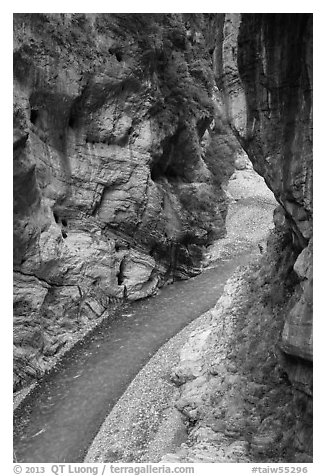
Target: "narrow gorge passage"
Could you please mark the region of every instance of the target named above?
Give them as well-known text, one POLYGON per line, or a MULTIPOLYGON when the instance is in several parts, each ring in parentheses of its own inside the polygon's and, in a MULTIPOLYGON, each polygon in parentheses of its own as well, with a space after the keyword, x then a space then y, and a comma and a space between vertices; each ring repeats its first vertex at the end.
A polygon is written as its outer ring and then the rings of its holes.
POLYGON ((187 281, 177 282, 161 290, 156 297, 130 304, 101 326, 97 333, 62 362, 60 371, 47 377, 38 387, 32 399, 19 410, 15 420, 15 434, 14 443, 16 459, 20 462, 81 462, 105 417, 134 377, 160 346, 195 318, 213 306, 221 294, 225 283, 236 267, 247 262, 250 258, 247 252, 224 262, 187 281))
POLYGON ((258 252, 257 242, 263 240, 272 222, 272 211, 275 204, 272 195, 260 177, 251 169, 236 172, 229 186, 233 202, 230 206, 230 218, 227 222, 227 235, 224 240, 220 240, 208 250, 212 264, 202 274, 186 281, 179 281, 160 290, 157 296, 126 305, 106 321, 68 355, 62 361, 57 367, 57 371, 50 373, 38 386, 35 392, 16 412, 14 445, 16 458, 21 462, 78 462, 82 461, 101 424, 134 377, 160 347, 189 323, 213 306, 221 295, 226 281, 238 266, 248 263, 254 254, 258 252), (250 199, 251 205, 243 204, 250 199))
POLYGON ((226 308, 227 332, 224 315, 216 314, 211 337, 211 350, 200 376, 194 375, 193 388, 166 371, 166 381, 172 376, 193 394, 176 408, 185 416, 189 431, 189 453, 172 455, 172 461, 225 462, 226 452, 219 445, 221 428, 227 432, 227 442, 236 435, 246 455, 240 461, 231 448, 231 462, 261 461, 262 456, 272 461, 311 462, 312 456, 313 269, 312 134, 313 14, 145 13, 18 13, 14 15, 13 196, 13 272, 13 391, 20 404, 14 413, 14 459, 19 462, 82 462, 103 421, 138 373, 161 346, 187 326, 225 297, 234 296, 226 308), (219 366, 219 345, 225 340, 231 366, 219 366), (212 455, 201 455, 207 437, 212 439, 212 455), (246 404, 250 386, 253 398, 246 404), (207 423, 207 432, 201 430, 203 420, 207 423))

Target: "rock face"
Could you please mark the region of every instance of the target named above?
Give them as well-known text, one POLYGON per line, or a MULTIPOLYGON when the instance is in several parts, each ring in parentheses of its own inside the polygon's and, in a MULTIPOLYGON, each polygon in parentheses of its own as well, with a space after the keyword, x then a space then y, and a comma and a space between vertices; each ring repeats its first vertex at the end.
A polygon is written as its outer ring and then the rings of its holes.
MULTIPOLYGON (((278 321, 281 338, 278 358, 290 380, 298 413, 293 446, 302 455, 312 452, 311 410, 312 371, 312 14, 211 14, 207 15, 155 14, 16 14, 15 18, 14 87, 14 171, 15 371, 15 389, 42 373, 47 360, 61 349, 71 333, 98 319, 114 300, 137 299, 153 294, 167 279, 187 277, 199 271, 203 247, 223 236, 227 205, 222 185, 233 172, 233 164, 242 169, 241 150, 230 133, 230 127, 256 170, 263 177, 279 203, 274 215, 275 235, 268 248, 278 280, 268 298, 277 301, 282 296, 282 321, 278 321)), ((188 353, 187 365, 173 377, 177 381, 202 382, 199 342, 197 351, 188 353)), ((257 448, 269 441, 262 427, 261 439, 256 441, 257 448)), ((238 450, 246 458, 248 448, 238 450)), ((188 418, 197 419, 194 411, 188 418)))
POLYGON ((48 356, 54 355, 66 342, 70 334, 99 318, 112 302, 124 299, 134 300, 153 294, 166 279, 187 277, 199 272, 203 247, 225 234, 224 224, 227 207, 222 185, 233 172, 233 162, 239 148, 229 129, 220 119, 219 98, 214 86, 211 63, 200 24, 206 20, 201 15, 157 14, 15 14, 14 19, 14 257, 15 282, 14 305, 15 322, 15 388, 22 386, 32 377, 42 375, 48 356))
POLYGON ((239 29, 238 40, 238 66, 246 101, 246 132, 244 136, 238 131, 242 142, 256 170, 263 176, 280 204, 279 213, 284 215, 283 232, 292 234, 292 242, 289 246, 293 251, 293 269, 299 282, 295 294, 294 305, 286 317, 282 340, 282 348, 287 355, 297 360, 297 365, 290 365, 289 374, 295 385, 311 394, 311 372, 309 367, 312 360, 312 15, 307 14, 271 15, 243 15, 239 29))
POLYGON ((272 247, 268 246, 268 252, 280 277, 278 290, 274 289, 275 296, 280 295, 287 289, 286 304, 283 308, 283 324, 281 329, 280 352, 279 358, 293 386, 295 399, 293 408, 302 408, 303 412, 297 422, 295 431, 294 448, 311 455, 312 451, 312 234, 312 14, 224 14, 212 18, 212 28, 215 32, 213 43, 214 73, 226 111, 226 115, 235 135, 245 150, 256 171, 263 177, 279 203, 274 215, 275 231, 278 242, 278 254, 273 256, 272 247))
POLYGON ((280 254, 279 238, 275 231, 269 240, 269 252, 261 256, 247 269, 238 270, 228 281, 216 307, 209 311, 210 321, 206 321, 192 334, 181 352, 178 364, 172 371, 171 378, 180 388, 180 393, 176 406, 188 423, 188 440, 174 453, 164 455, 162 462, 229 462, 233 463, 258 462, 311 462, 310 445, 311 422, 307 417, 307 409, 293 388, 280 362, 278 343, 284 324, 283 316, 288 307, 287 296, 293 286, 291 282, 284 283, 283 289, 279 289, 279 281, 285 277, 277 258, 280 254), (273 249, 274 260, 270 260, 273 249))
POLYGON ((230 280, 220 301, 212 312, 212 325, 202 329, 189 340, 171 377, 181 387, 178 408, 186 416, 191 428, 188 441, 176 454, 166 456, 162 461, 181 462, 312 461, 312 170, 312 14, 224 14, 211 17, 211 48, 213 52, 215 77, 231 128, 246 152, 256 171, 263 176, 279 204, 274 213, 275 229, 268 240, 267 249, 256 270, 242 275, 238 283, 236 277, 230 280), (201 348, 203 334, 210 336, 201 348), (197 355, 194 362, 186 356, 197 355))
POLYGON ((296 247, 304 249, 312 235, 312 15, 306 14, 228 14, 219 18, 219 22, 223 24, 223 44, 215 52, 215 71, 217 83, 223 91, 224 100, 233 129, 246 151, 256 170, 263 176, 282 207, 293 232, 296 247))
MULTIPOLYGON (((312 14, 247 14, 239 15, 227 14, 219 17, 219 24, 223 26, 223 40, 215 52, 215 72, 219 86, 223 91, 229 120, 236 135, 242 144, 255 168, 265 179, 280 205, 275 217, 276 228, 292 235, 292 242, 288 246, 294 251, 291 266, 300 282, 296 290, 295 304, 286 318, 282 340, 282 348, 286 354, 299 359, 299 367, 308 365, 312 360, 312 156, 312 14)), ((306 379, 301 372, 293 371, 296 366, 290 365, 293 381, 302 387, 301 378, 306 379)), ((309 394, 310 389, 303 384, 309 394)))

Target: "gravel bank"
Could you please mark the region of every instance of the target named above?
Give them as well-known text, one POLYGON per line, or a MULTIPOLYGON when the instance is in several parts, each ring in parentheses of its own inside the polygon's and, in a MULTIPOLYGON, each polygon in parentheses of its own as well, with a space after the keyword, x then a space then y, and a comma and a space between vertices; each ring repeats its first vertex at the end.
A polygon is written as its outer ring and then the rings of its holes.
POLYGON ((210 322, 212 314, 208 311, 190 324, 164 345, 160 349, 137 375, 104 422, 86 457, 84 462, 159 462, 162 455, 173 450, 186 440, 187 433, 179 412, 175 409, 173 404, 179 396, 178 388, 171 382, 170 377, 171 366, 177 361, 180 349, 197 327, 210 322))
MULTIPOLYGON (((212 312, 208 311, 190 324, 162 347, 135 378, 106 419, 88 452, 85 462, 159 462, 164 454, 171 453, 187 439, 187 429, 179 412, 175 409, 174 404, 179 396, 179 390, 170 380, 171 369, 178 361, 181 348, 196 329, 207 326, 212 318, 212 312)), ((237 252, 241 249, 246 249, 255 255, 259 252, 257 244, 264 244, 269 231, 273 228, 272 216, 276 202, 273 195, 267 188, 262 178, 251 169, 236 171, 229 183, 227 190, 230 202, 227 224, 227 236, 209 248, 205 265, 209 266, 212 262, 237 252)))

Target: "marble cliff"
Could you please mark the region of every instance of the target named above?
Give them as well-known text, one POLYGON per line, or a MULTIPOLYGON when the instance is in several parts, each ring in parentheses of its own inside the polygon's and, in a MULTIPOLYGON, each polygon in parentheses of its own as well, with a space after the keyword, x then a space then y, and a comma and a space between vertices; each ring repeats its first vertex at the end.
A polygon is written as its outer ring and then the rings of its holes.
POLYGON ((213 310, 210 323, 194 333, 181 352, 180 361, 171 374, 173 380, 180 388, 180 397, 176 405, 188 422, 189 436, 187 446, 168 456, 163 461, 216 462, 284 461, 312 462, 312 366, 313 360, 312 337, 312 195, 312 14, 221 14, 210 16, 210 33, 208 45, 213 57, 213 66, 216 83, 222 96, 226 116, 233 132, 247 153, 256 171, 263 177, 279 203, 274 212, 275 228, 268 239, 266 253, 246 271, 242 271, 228 282, 224 295, 213 310))
POLYGON ((300 408, 295 432, 298 452, 311 454, 312 370, 312 15, 306 14, 146 14, 121 15, 117 14, 16 14, 14 20, 15 46, 14 59, 14 284, 15 389, 43 373, 46 361, 64 345, 74 331, 99 318, 113 301, 126 299, 135 300, 152 294, 168 280, 185 278, 199 272, 203 247, 223 236, 227 204, 223 186, 232 172, 235 158, 244 149, 257 172, 262 175, 279 203, 274 215, 275 231, 270 240, 263 272, 274 285, 270 307, 279 295, 283 305, 274 304, 281 327, 270 331, 279 348, 278 358, 294 392, 293 408, 300 408))
POLYGON ((292 273, 292 282, 296 284, 291 299, 292 304, 285 318, 281 345, 285 358, 284 363, 291 380, 301 390, 311 396, 312 374, 311 368, 312 358, 312 131, 312 14, 256 14, 234 15, 230 14, 218 19, 223 26, 222 40, 215 51, 215 72, 217 81, 224 93, 230 123, 235 134, 246 151, 255 168, 263 177, 279 203, 274 216, 275 227, 284 240, 284 257, 288 253, 287 261, 279 263, 278 272, 285 271, 288 276, 292 273))
POLYGON ((280 204, 275 213, 275 225, 284 238, 288 255, 287 263, 279 263, 280 268, 286 269, 288 275, 293 274, 292 283, 296 283, 289 299, 289 308, 284 317, 284 326, 281 338, 281 345, 284 367, 295 389, 297 399, 303 408, 304 420, 298 424, 298 432, 308 453, 312 451, 311 415, 312 411, 312 362, 313 358, 312 339, 312 183, 312 14, 272 15, 245 15, 239 30, 238 44, 239 52, 238 60, 239 72, 243 85, 247 104, 246 135, 241 141, 258 172, 263 176, 280 204))
POLYGON ((211 56, 207 50, 203 30, 204 17, 154 14, 15 14, 14 19, 14 326, 15 389, 43 373, 47 362, 69 341, 69 336, 101 317, 106 309, 119 300, 135 300, 151 295, 168 280, 185 278, 200 272, 202 248, 225 234, 226 199, 222 186, 233 171, 233 161, 240 148, 223 117, 221 99, 214 82, 211 56))

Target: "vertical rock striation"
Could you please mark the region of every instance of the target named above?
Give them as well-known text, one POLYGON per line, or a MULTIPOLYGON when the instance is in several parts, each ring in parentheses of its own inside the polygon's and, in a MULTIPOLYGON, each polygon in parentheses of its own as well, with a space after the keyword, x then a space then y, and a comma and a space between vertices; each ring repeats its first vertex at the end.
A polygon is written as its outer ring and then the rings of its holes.
POLYGON ((45 364, 69 339, 70 334, 99 318, 112 302, 121 299, 139 299, 152 294, 170 277, 183 278, 199 272, 203 246, 222 236, 227 206, 222 184, 233 171, 234 151, 239 148, 226 125, 220 121, 219 105, 214 90, 211 62, 201 30, 205 19, 201 15, 153 14, 15 14, 14 19, 14 240, 15 388, 22 386, 31 378, 42 374, 45 364))
POLYGON ((296 446, 300 451, 312 452, 311 414, 312 376, 312 14, 226 14, 220 15, 216 21, 220 27, 216 36, 214 53, 216 82, 223 93, 224 101, 231 126, 257 171, 263 177, 279 203, 274 218, 276 232, 283 243, 277 271, 283 278, 280 286, 286 288, 285 280, 291 280, 295 289, 288 298, 288 305, 284 317, 284 323, 280 346, 282 350, 282 362, 296 391, 297 403, 303 408, 304 418, 298 421, 296 446))

